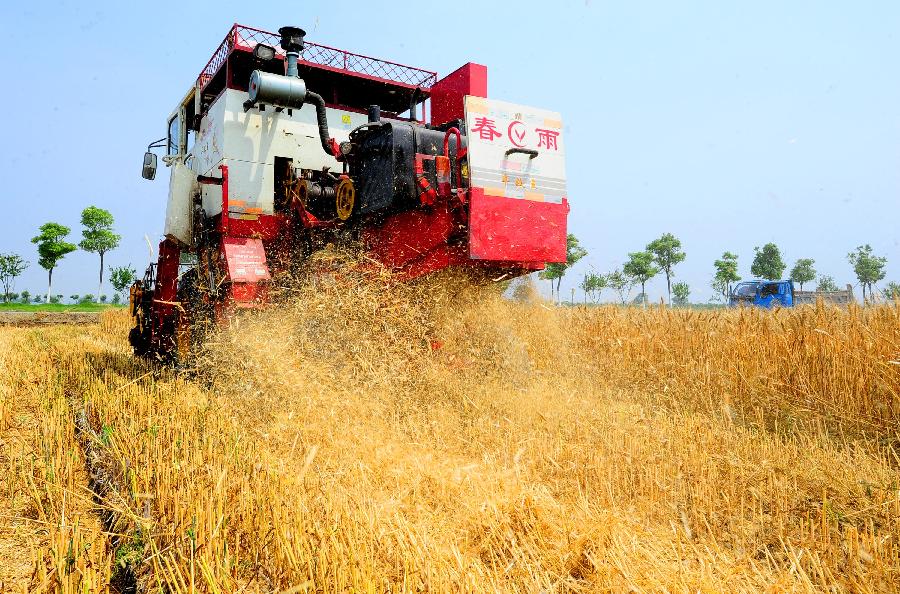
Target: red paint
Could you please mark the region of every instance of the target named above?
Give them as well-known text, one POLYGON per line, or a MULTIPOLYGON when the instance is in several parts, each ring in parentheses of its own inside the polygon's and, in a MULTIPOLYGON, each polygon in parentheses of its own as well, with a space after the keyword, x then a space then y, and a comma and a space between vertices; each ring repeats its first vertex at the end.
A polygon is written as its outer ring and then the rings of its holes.
POLYGON ((467 63, 452 73, 444 77, 431 87, 431 120, 433 125, 439 125, 454 120, 464 118, 464 97, 468 95, 482 97, 487 97, 487 67, 482 65, 473 63, 467 63))
POLYGON ((262 241, 258 239, 230 237, 225 237, 222 241, 222 247, 224 258, 226 262, 227 279, 232 282, 243 282, 252 283, 271 279, 266 261, 266 256, 262 241))
POLYGON ((449 159, 449 141, 451 134, 455 134, 457 151, 456 160, 457 165, 456 172, 456 188, 462 188, 462 162, 468 151, 467 147, 463 147, 461 139, 461 134, 459 129, 455 127, 450 127, 445 133, 443 144, 443 155, 449 159))
POLYGON ((222 173, 222 182, 221 186, 222 190, 222 215, 220 219, 220 231, 224 234, 228 234, 229 210, 228 177, 228 165, 222 164, 218 167, 222 173))
POLYGON ((266 242, 270 242, 281 236, 285 231, 288 225, 287 217, 281 215, 268 215, 261 214, 253 215, 253 219, 235 218, 230 218, 228 225, 228 235, 232 237, 251 237, 258 238, 266 242))
POLYGON ((526 135, 526 130, 524 124, 519 121, 512 121, 508 127, 507 134, 510 141, 513 145, 521 148, 527 146, 524 140, 526 135))
POLYGON ((177 286, 180 249, 175 241, 166 239, 159 243, 159 253, 156 271, 156 281, 151 309, 151 328, 150 343, 158 347, 162 346, 164 341, 173 339, 171 335, 164 328, 177 312, 177 286))
POLYGON ((539 137, 538 148, 543 147, 550 150, 558 151, 557 140, 559 135, 559 131, 537 128, 535 130, 539 137))
POLYGON ((154 293, 154 301, 175 301, 177 298, 177 282, 180 253, 180 249, 175 241, 166 239, 159 243, 159 253, 156 274, 157 281, 154 293))
POLYGON ((260 283, 234 283, 229 288, 226 302, 231 302, 237 307, 243 308, 256 307, 268 301, 268 285, 260 283))
POLYGON ((564 262, 566 255, 566 242, 568 203, 565 198, 561 204, 485 195, 483 189, 473 187, 470 192, 469 237, 469 254, 471 258, 501 261, 536 262, 564 262))
POLYGON ((493 142, 495 138, 499 138, 503 136, 496 128, 496 124, 494 120, 484 117, 475 117, 475 124, 470 131, 471 134, 478 134, 479 139, 493 142))
POLYGON ((446 205, 440 205, 430 210, 416 210, 399 213, 390 217, 381 226, 364 229, 362 233, 363 239, 374 258, 390 268, 399 269, 424 256, 429 252, 440 246, 446 246, 448 239, 458 225, 452 213, 446 205))

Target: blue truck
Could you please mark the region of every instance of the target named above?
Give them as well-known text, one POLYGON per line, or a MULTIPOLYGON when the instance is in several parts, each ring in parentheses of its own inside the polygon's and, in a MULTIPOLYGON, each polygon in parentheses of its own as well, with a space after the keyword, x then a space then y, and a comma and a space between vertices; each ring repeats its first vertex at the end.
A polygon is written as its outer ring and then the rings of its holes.
POLYGON ((767 308, 780 307, 793 307, 800 304, 814 304, 820 298, 827 302, 838 304, 846 304, 853 301, 852 285, 847 285, 847 290, 831 291, 796 291, 792 280, 752 280, 737 284, 731 291, 728 302, 730 306, 734 307, 742 305, 767 308))

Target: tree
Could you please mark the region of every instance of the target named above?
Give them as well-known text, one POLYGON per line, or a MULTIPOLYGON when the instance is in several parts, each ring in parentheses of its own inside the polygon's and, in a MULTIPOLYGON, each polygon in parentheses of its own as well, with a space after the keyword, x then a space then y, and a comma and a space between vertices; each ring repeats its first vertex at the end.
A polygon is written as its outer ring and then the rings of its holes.
POLYGON ((20 295, 20 298, 22 303, 27 304, 31 302, 31 295, 29 291, 27 290, 23 290, 20 295))
POLYGON ((608 286, 614 290, 618 296, 620 302, 624 305, 626 302, 634 283, 631 278, 630 278, 618 269, 617 269, 607 275, 606 276, 608 286))
POLYGON ((800 285, 800 289, 802 292, 804 283, 813 281, 816 277, 816 272, 814 268, 814 259, 800 258, 795 264, 790 273, 790 279, 800 285))
POLYGON ((580 286, 584 292, 586 297, 590 295, 592 302, 596 302, 602 290, 608 286, 606 276, 593 273, 588 273, 585 276, 580 286))
POLYGON ((672 290, 674 294, 674 304, 676 305, 683 306, 688 305, 689 301, 690 289, 688 284, 684 282, 678 282, 673 285, 672 290))
POLYGON ((882 291, 884 298, 888 300, 900 300, 900 283, 894 282, 889 282, 882 291))
POLYGON ((11 292, 14 288, 15 284, 15 279, 22 274, 29 264, 19 254, 11 253, 7 254, 0 254, 0 284, 3 288, 4 298, 4 302, 8 303, 11 299, 11 292))
POLYGON ((738 273, 738 255, 726 251, 719 260, 714 261, 715 274, 712 284, 713 289, 725 299, 728 297, 732 284, 738 282, 741 278, 738 273))
POLYGON ((754 276, 770 280, 777 280, 781 279, 786 266, 783 261, 779 248, 773 243, 767 243, 762 248, 754 247, 755 253, 753 262, 751 266, 751 272, 754 276))
POLYGON ((54 222, 49 222, 39 227, 41 234, 33 238, 31 242, 38 245, 39 265, 48 271, 48 281, 47 302, 50 298, 52 283, 52 272, 62 258, 69 253, 76 250, 77 246, 65 241, 71 230, 67 227, 54 222))
POLYGON ((74 294, 69 296, 73 303, 78 303, 80 299, 80 295, 76 294, 74 294))
POLYGON ((866 296, 866 289, 868 288, 870 300, 873 296, 873 285, 885 277, 885 273, 884 268, 887 262, 887 258, 873 255, 873 250, 870 245, 866 245, 857 247, 855 251, 848 254, 848 260, 853 267, 855 273, 863 289, 863 299, 865 302, 866 296))
POLYGON ((646 298, 645 285, 647 281, 659 273, 660 269, 654 265, 654 256, 649 252, 643 251, 629 254, 629 260, 623 267, 623 273, 632 279, 636 283, 641 283, 641 288, 642 302, 646 305, 646 298))
POLYGON ((112 229, 114 222, 113 216, 109 211, 93 206, 89 206, 83 210, 81 217, 83 240, 79 243, 79 247, 86 251, 99 254, 100 260, 98 295, 102 295, 104 253, 116 248, 121 240, 121 236, 114 233, 112 229))
POLYGON ((681 249, 681 242, 672 233, 666 233, 646 246, 647 251, 653 255, 653 262, 665 273, 667 285, 667 292, 670 305, 672 301, 672 292, 671 277, 674 276, 673 267, 686 259, 686 255, 681 249))
POLYGON ((574 234, 569 233, 567 237, 566 261, 561 263, 547 263, 544 271, 540 272, 540 279, 551 280, 551 297, 552 299, 553 282, 556 281, 556 292, 558 297, 562 278, 565 274, 567 269, 571 267, 587 254, 586 250, 580 246, 579 241, 574 234))
POLYGON ((832 277, 827 275, 824 275, 819 277, 817 286, 815 291, 826 292, 832 292, 840 290, 832 277))
POLYGON ((129 265, 127 266, 114 267, 110 269, 110 281, 117 293, 124 293, 130 286, 136 278, 136 270, 129 265))

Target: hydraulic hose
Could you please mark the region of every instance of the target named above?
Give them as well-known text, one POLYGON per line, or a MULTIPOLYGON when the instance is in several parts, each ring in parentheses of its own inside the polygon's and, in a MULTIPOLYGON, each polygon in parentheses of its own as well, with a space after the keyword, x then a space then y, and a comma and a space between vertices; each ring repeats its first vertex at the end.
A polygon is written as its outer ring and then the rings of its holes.
POLYGON ((314 105, 316 110, 317 120, 320 139, 323 150, 328 154, 337 157, 340 155, 339 147, 334 139, 330 138, 324 99, 319 94, 309 91, 306 94, 305 101, 314 105))

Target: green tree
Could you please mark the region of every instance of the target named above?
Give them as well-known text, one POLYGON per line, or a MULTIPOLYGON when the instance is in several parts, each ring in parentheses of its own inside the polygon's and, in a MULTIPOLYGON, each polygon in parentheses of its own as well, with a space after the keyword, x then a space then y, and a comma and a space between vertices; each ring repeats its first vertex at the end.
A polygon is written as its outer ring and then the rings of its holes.
POLYGON ((882 289, 882 293, 885 299, 890 300, 896 300, 900 299, 900 283, 894 282, 890 282, 882 289))
POLYGON ((762 248, 754 247, 755 254, 753 262, 751 266, 751 273, 758 278, 763 278, 769 280, 780 280, 786 267, 784 263, 779 249, 775 243, 767 243, 762 248))
POLYGON ((814 260, 807 258, 800 258, 795 264, 790 273, 790 279, 793 281, 798 283, 802 292, 804 283, 813 281, 816 277, 816 272, 814 268, 814 260))
POLYGON ((726 251, 719 260, 714 261, 715 274, 712 284, 713 289, 726 300, 727 300, 732 284, 738 282, 741 278, 738 273, 738 255, 726 251))
POLYGON ((38 244, 39 265, 48 271, 48 282, 47 301, 49 301, 52 285, 52 273, 58 262, 68 254, 76 250, 77 246, 64 240, 71 231, 69 227, 53 222, 47 222, 39 228, 40 234, 32 239, 32 243, 38 244))
POLYGON ((688 305, 689 301, 690 290, 689 285, 685 282, 678 282, 673 285, 672 290, 674 294, 674 304, 676 305, 683 306, 688 305))
POLYGON ((554 280, 556 284, 556 293, 558 298, 561 281, 567 270, 588 254, 586 250, 580 246, 579 241, 574 234, 567 234, 567 242, 566 261, 561 263, 547 263, 544 270, 538 275, 542 279, 551 281, 551 299, 552 295, 554 280))
POLYGON ((682 251, 680 240, 670 233, 665 233, 659 238, 649 243, 646 248, 653 256, 653 261, 664 273, 666 277, 668 298, 671 305, 672 300, 672 291, 671 278, 674 276, 673 267, 686 259, 686 254, 682 251))
POLYGON ((129 265, 127 266, 114 267, 110 269, 110 281, 117 293, 124 293, 130 286, 136 278, 136 270, 129 265))
POLYGON ((607 275, 606 276, 608 286, 616 292, 620 302, 624 305, 627 300, 634 283, 632 279, 620 270, 617 269, 607 275))
POLYGON ((823 275, 819 277, 817 286, 815 291, 826 292, 831 292, 838 291, 839 289, 832 276, 823 275))
POLYGON ((870 300, 873 296, 873 285, 885 277, 884 266, 885 268, 887 261, 886 257, 875 256, 870 245, 866 245, 857 247, 855 251, 848 254, 848 260, 853 267, 855 273, 863 289, 863 300, 865 301, 867 287, 870 300))
POLYGON ((72 300, 73 303, 78 303, 80 299, 80 295, 76 294, 74 294, 69 296, 70 300, 72 300))
POLYGON ((114 223, 113 215, 108 211, 94 206, 89 206, 83 210, 81 217, 83 240, 78 244, 81 249, 90 252, 99 254, 100 260, 98 295, 102 294, 103 273, 104 265, 103 265, 105 253, 116 248, 121 240, 121 236, 114 233, 112 228, 114 223))
POLYGON ((608 286, 606 276, 593 273, 587 273, 584 277, 580 286, 584 292, 586 298, 590 295, 591 300, 596 303, 603 289, 608 286))
POLYGON ((23 290, 20 295, 21 302, 27 304, 31 302, 31 295, 29 291, 27 290, 23 290))
POLYGON ((641 285, 641 293, 642 303, 646 304, 646 298, 645 285, 647 281, 657 275, 661 271, 658 267, 654 265, 654 256, 649 252, 643 251, 641 252, 629 253, 629 261, 625 263, 622 269, 623 273, 641 285))
POLYGON ((2 285, 4 302, 8 303, 11 299, 11 294, 15 285, 15 279, 22 274, 29 264, 19 254, 11 253, 6 254, 0 254, 0 285, 2 285))

